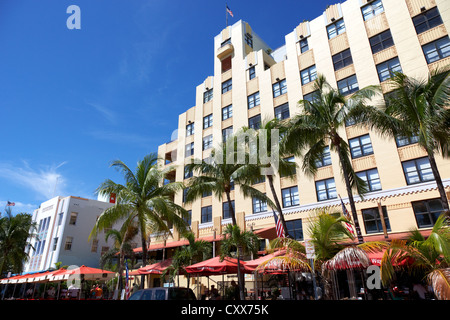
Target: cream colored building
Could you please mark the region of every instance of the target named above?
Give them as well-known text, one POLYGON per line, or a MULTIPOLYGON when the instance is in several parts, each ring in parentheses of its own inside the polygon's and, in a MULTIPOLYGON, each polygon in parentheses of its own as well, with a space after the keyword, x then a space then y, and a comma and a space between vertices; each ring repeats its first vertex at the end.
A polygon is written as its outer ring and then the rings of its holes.
MULTIPOLYGON (((184 164, 191 160, 207 158, 213 146, 222 141, 224 130, 230 128, 235 132, 239 129, 276 116, 287 117, 299 113, 298 100, 306 99, 313 90, 312 84, 317 73, 324 74, 329 83, 346 93, 370 85, 380 85, 385 93, 390 90, 386 83, 390 71, 401 71, 409 76, 425 78, 433 68, 450 64, 450 45, 448 33, 450 29, 450 0, 350 0, 324 8, 323 14, 309 22, 298 16, 299 25, 285 37, 285 45, 273 51, 254 31, 247 22, 239 21, 223 30, 214 39, 214 73, 196 87, 196 103, 179 116, 177 131, 171 142, 159 146, 158 153, 163 160, 161 166, 176 166, 169 180, 187 181, 184 176, 184 164)), ((355 170, 368 179, 372 190, 362 199, 355 197, 359 223, 365 240, 384 238, 378 208, 379 203, 383 208, 389 238, 397 238, 416 226, 425 232, 431 229, 433 221, 442 208, 434 179, 425 153, 414 141, 386 139, 369 130, 349 125, 341 132, 352 148, 352 162, 355 170)), ((275 179, 275 185, 279 198, 283 200, 283 211, 290 233, 300 240, 307 239, 308 222, 315 209, 324 207, 341 212, 339 193, 350 212, 344 182, 341 176, 337 154, 331 153, 325 160, 314 178, 307 177, 299 168, 295 176, 275 179)), ((223 226, 231 221, 223 216, 223 202, 212 196, 207 196, 190 204, 183 204, 183 193, 175 194, 175 201, 191 211, 191 228, 198 237, 211 239, 222 232, 223 226)), ((238 187, 232 192, 238 224, 242 227, 262 232, 275 226, 272 210, 243 197, 238 187)), ((437 162, 446 189, 450 191, 450 162, 437 155, 437 162)), ((271 196, 267 181, 255 186, 271 196)), ((175 229, 174 238, 167 239, 166 245, 181 239, 175 229)), ((163 240, 154 238, 151 245, 157 245, 163 240)), ((295 159, 299 165, 302 159, 295 159)))

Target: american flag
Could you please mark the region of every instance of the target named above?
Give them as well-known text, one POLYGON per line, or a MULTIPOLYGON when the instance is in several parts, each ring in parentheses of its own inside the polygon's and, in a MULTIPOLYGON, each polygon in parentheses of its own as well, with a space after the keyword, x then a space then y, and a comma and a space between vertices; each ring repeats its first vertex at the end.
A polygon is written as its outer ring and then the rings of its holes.
POLYGON ((129 273, 127 261, 125 260, 126 275, 125 292, 127 301, 130 295, 130 292, 128 283, 129 279, 129 273))
POLYGON ((7 201, 7 205, 5 206, 15 206, 15 203, 13 202, 7 201))
POLYGON ((228 14, 229 13, 231 17, 234 17, 232 12, 228 6, 226 4, 226 9, 228 14))
MULTIPOLYGON (((342 200, 343 199, 339 199, 341 200, 341 204, 343 212, 344 215, 347 220, 351 221, 351 219, 349 213, 344 204, 342 200)), ((355 234, 351 224, 347 222, 343 223, 345 224, 346 229, 352 233, 353 235, 355 234)))
POLYGON ((276 226, 276 229, 277 237, 285 238, 285 234, 283 226, 280 219, 279 220, 277 215, 274 210, 273 212, 276 226))

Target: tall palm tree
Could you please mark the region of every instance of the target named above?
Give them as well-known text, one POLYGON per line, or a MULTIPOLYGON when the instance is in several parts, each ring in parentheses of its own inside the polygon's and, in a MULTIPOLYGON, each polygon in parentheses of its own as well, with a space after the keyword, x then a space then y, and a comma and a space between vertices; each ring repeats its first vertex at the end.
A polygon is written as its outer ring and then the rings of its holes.
POLYGON ((433 291, 437 298, 441 300, 450 300, 450 220, 445 214, 441 214, 434 225, 430 235, 426 238, 417 230, 411 230, 409 240, 393 240, 384 254, 381 263, 381 279, 384 285, 387 285, 395 276, 396 265, 407 260, 409 269, 413 272, 417 272, 426 275, 427 282, 433 287, 433 291))
POLYGON ((359 242, 363 242, 359 224, 352 190, 355 189, 360 196, 367 192, 367 183, 357 176, 353 168, 349 154, 349 146, 345 139, 339 134, 339 130, 345 127, 345 121, 350 119, 349 114, 353 108, 364 106, 376 93, 374 87, 368 87, 360 90, 349 97, 343 95, 336 89, 330 86, 323 75, 319 75, 314 84, 315 89, 312 100, 300 100, 299 105, 303 107, 300 113, 292 118, 289 123, 289 127, 283 139, 282 144, 284 152, 303 156, 302 169, 309 175, 314 176, 317 171, 317 161, 321 159, 326 146, 330 146, 330 151, 334 151, 339 155, 340 166, 345 183, 353 219, 359 242))
MULTIPOLYGON (((274 177, 277 173, 281 176, 292 176, 296 171, 296 163, 286 159, 287 155, 281 154, 278 146, 280 138, 283 136, 287 129, 283 122, 275 118, 270 120, 266 120, 261 123, 261 127, 253 132, 256 143, 259 152, 256 163, 247 163, 242 173, 242 179, 248 178, 248 184, 252 184, 260 180, 261 176, 265 176, 268 180, 274 202, 280 218, 286 237, 289 237, 289 235, 279 198, 274 187, 274 177), (275 142, 273 139, 277 139, 275 142)), ((243 133, 249 133, 249 128, 243 128, 243 133)), ((255 148, 251 148, 250 152, 256 152, 255 148)))
MULTIPOLYGON (((183 237, 188 240, 188 245, 176 249, 172 258, 172 265, 164 271, 163 276, 165 276, 169 272, 169 276, 173 279, 178 273, 183 271, 185 267, 205 260, 210 258, 212 254, 211 251, 212 247, 211 243, 203 240, 196 240, 194 233, 189 231, 184 234, 183 237)), ((188 272, 188 288, 190 275, 188 272)))
POLYGON ((11 208, 6 208, 4 216, 0 218, 0 276, 4 276, 7 272, 11 271, 13 273, 19 273, 23 272, 23 264, 28 258, 25 248, 27 243, 27 239, 33 237, 36 224, 32 222, 32 217, 30 214, 22 213, 16 215, 12 215, 11 208))
POLYGON ((233 225, 237 224, 235 213, 231 199, 231 192, 234 186, 238 185, 244 197, 254 197, 261 200, 274 207, 273 202, 263 193, 251 186, 248 182, 248 175, 243 172, 248 169, 245 165, 248 161, 249 156, 248 151, 238 147, 239 136, 236 134, 228 137, 227 142, 221 143, 218 148, 213 149, 211 153, 211 158, 207 161, 195 161, 186 165, 186 170, 195 174, 189 181, 185 198, 185 202, 188 203, 200 198, 205 193, 213 194, 221 201, 225 193, 233 225), (239 152, 242 152, 243 160, 238 162, 239 152))
POLYGON ((395 138, 396 136, 415 137, 418 143, 426 152, 437 185, 444 210, 449 210, 449 204, 435 158, 436 153, 446 157, 450 156, 450 110, 448 106, 450 102, 450 67, 445 70, 437 70, 429 75, 426 80, 421 80, 410 77, 402 73, 395 73, 390 80, 393 90, 385 96, 386 105, 379 108, 373 107, 355 109, 355 118, 384 134, 395 138))
POLYGON ((244 300, 244 276, 241 269, 241 260, 244 255, 250 253, 256 254, 259 248, 259 240, 258 236, 251 231, 242 231, 238 225, 232 225, 228 224, 223 232, 224 238, 221 242, 221 256, 222 260, 226 256, 233 257, 234 255, 237 259, 238 269, 238 283, 240 294, 240 299, 244 300))
MULTIPOLYGON (((180 232, 184 232, 187 226, 185 222, 188 214, 186 210, 173 202, 173 195, 184 188, 182 184, 176 182, 164 184, 162 183, 167 174, 171 169, 160 169, 157 164, 157 154, 151 153, 138 162, 134 173, 125 163, 119 160, 113 161, 111 166, 119 171, 123 174, 125 180, 125 184, 120 184, 108 179, 103 182, 97 189, 97 193, 103 196, 108 196, 112 193, 116 194, 116 203, 111 207, 105 210, 99 217, 91 233, 90 237, 94 236, 99 231, 110 227, 115 223, 122 223, 124 231, 133 224, 137 224, 139 229, 141 240, 143 253, 142 254, 143 264, 147 263, 147 239, 151 232, 170 232, 170 225, 176 227, 180 232)), ((119 264, 119 276, 123 271, 123 260, 119 264)), ((143 287, 144 280, 141 284, 143 287)))

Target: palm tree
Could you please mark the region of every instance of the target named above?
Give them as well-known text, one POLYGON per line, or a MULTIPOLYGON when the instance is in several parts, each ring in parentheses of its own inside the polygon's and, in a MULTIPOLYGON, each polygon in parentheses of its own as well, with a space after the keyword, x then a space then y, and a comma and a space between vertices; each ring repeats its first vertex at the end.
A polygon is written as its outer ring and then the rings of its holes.
POLYGON ((409 240, 392 240, 388 248, 384 253, 381 264, 381 278, 384 285, 387 285, 395 276, 396 265, 406 261, 411 265, 408 266, 412 273, 425 274, 428 282, 432 287, 434 293, 439 300, 450 300, 450 220, 445 214, 441 214, 434 225, 430 235, 426 238, 417 230, 411 230, 409 240))
MULTIPOLYGON (((263 121, 260 128, 254 131, 254 136, 259 152, 260 153, 256 163, 247 163, 241 175, 242 179, 248 178, 247 183, 250 185, 259 181, 262 175, 267 177, 271 191, 286 237, 290 237, 288 231, 280 202, 274 186, 274 177, 277 172, 280 176, 292 176, 296 171, 296 163, 286 159, 286 155, 280 154, 278 144, 279 144, 279 138, 283 136, 287 129, 287 127, 283 125, 284 123, 276 118, 263 121), (277 134, 272 134, 277 130, 277 134), (265 151, 265 155, 260 154, 265 151), (278 140, 273 142, 274 138, 278 140)), ((248 133, 250 129, 246 128, 243 128, 243 133, 248 133)), ((256 151, 255 148, 250 148, 250 151, 256 151)))
MULTIPOLYGON (((116 194, 116 203, 111 207, 105 210, 99 217, 91 233, 90 237, 94 236, 101 230, 111 227, 114 223, 121 222, 123 230, 127 230, 129 226, 137 224, 140 234, 143 252, 142 253, 143 264, 147 263, 147 239, 149 234, 156 231, 165 232, 170 232, 170 225, 172 225, 182 232, 186 231, 186 225, 185 221, 188 214, 186 210, 173 202, 173 196, 177 191, 182 190, 183 185, 177 182, 162 184, 162 182, 171 168, 163 170, 157 166, 157 155, 153 153, 144 157, 144 159, 138 162, 134 173, 126 164, 119 160, 113 161, 111 166, 122 172, 125 179, 125 185, 116 183, 109 179, 105 180, 97 189, 97 193, 103 196, 108 196, 112 193, 116 194)), ((119 261, 119 276, 123 271, 123 261, 119 261)), ((122 236, 126 239, 127 235, 122 236)), ((141 284, 143 287, 144 280, 141 284)))
POLYGON ((33 233, 36 227, 36 224, 32 222, 32 217, 30 214, 20 213, 14 216, 11 211, 11 208, 6 208, 4 216, 0 218, 0 276, 4 276, 7 272, 11 271, 13 273, 19 273, 23 272, 23 264, 28 258, 28 254, 24 251, 27 243, 27 239, 33 237, 33 233))
POLYGON ((117 254, 122 259, 125 257, 133 257, 134 255, 132 246, 130 242, 138 233, 138 229, 136 225, 132 225, 127 228, 129 229, 122 230, 110 229, 106 231, 105 236, 105 241, 107 241, 111 238, 113 238, 114 245, 106 252, 100 257, 100 265, 102 268, 106 265, 112 266, 113 261, 117 258, 117 254))
POLYGON ((352 189, 356 189, 357 193, 361 196, 368 191, 366 183, 356 175, 351 163, 348 144, 339 133, 340 129, 345 127, 345 121, 350 119, 349 113, 354 109, 365 105, 376 93, 374 87, 368 87, 360 90, 348 98, 329 85, 323 75, 319 75, 314 84, 315 89, 312 100, 300 100, 299 103, 303 108, 299 114, 293 117, 289 123, 289 127, 282 141, 282 150, 287 153, 303 156, 302 168, 309 176, 314 176, 317 171, 317 161, 321 159, 326 146, 338 154, 342 173, 345 183, 353 219, 359 242, 363 242, 358 220, 352 189))
POLYGON ((231 192, 236 184, 239 186, 244 197, 254 197, 261 200, 274 207, 273 203, 265 194, 254 188, 248 182, 248 174, 243 171, 248 169, 245 165, 248 161, 249 153, 238 146, 239 136, 236 134, 228 137, 227 142, 222 144, 217 148, 212 150, 209 161, 195 161, 186 165, 186 170, 195 174, 189 181, 185 198, 185 202, 188 203, 203 196, 204 193, 214 194, 221 201, 225 193, 233 225, 237 224, 235 213, 231 199, 231 192), (238 153, 242 151, 243 161, 238 161, 238 153))
POLYGON ((226 256, 232 257, 236 256, 237 260, 238 272, 238 283, 240 294, 240 299, 244 300, 244 276, 241 269, 241 262, 242 256, 251 253, 256 254, 259 248, 259 239, 257 235, 250 231, 242 231, 238 225, 232 225, 228 224, 223 232, 224 238, 221 242, 221 260, 226 256))
POLYGON ((435 154, 439 153, 446 158, 450 155, 450 111, 448 107, 450 99, 450 70, 448 67, 446 71, 438 70, 430 74, 426 80, 419 80, 396 72, 390 80, 393 91, 385 96, 386 105, 380 108, 372 107, 355 109, 355 118, 384 134, 393 137, 401 136, 409 138, 414 137, 419 145, 425 150, 438 188, 444 211, 449 210, 448 201, 439 171, 436 164, 435 154))
MULTIPOLYGON (((173 279, 179 272, 184 270, 185 267, 205 260, 210 258, 212 254, 211 253, 212 246, 209 242, 202 240, 196 240, 194 233, 189 231, 184 234, 183 237, 188 240, 188 245, 176 249, 172 258, 172 265, 164 271, 163 276, 165 276, 169 272, 169 276, 173 279)), ((189 287, 189 279, 190 275, 188 272, 188 289, 189 287)))
POLYGON ((329 271, 334 269, 335 265, 350 265, 355 262, 360 263, 363 267, 367 267, 370 263, 367 253, 376 252, 380 251, 386 247, 386 243, 380 241, 364 242, 357 245, 349 244, 348 240, 353 240, 354 236, 343 224, 350 222, 339 212, 329 212, 325 210, 318 210, 315 215, 311 218, 312 222, 309 226, 308 232, 315 249, 315 264, 321 272, 324 283, 326 297, 331 294, 331 275, 329 271))

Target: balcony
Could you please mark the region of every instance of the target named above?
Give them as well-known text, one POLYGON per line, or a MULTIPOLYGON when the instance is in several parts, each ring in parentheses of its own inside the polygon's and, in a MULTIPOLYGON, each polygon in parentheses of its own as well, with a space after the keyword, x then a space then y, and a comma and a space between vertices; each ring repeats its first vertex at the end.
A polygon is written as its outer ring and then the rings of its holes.
POLYGON ((230 43, 228 43, 220 47, 217 51, 217 57, 220 59, 222 59, 227 56, 233 53, 234 52, 234 48, 232 44, 230 43))

